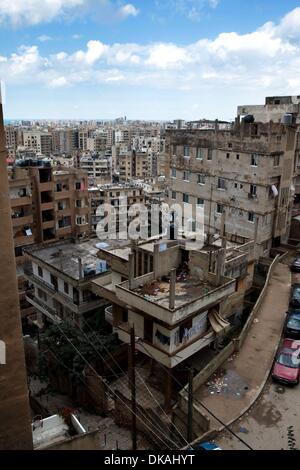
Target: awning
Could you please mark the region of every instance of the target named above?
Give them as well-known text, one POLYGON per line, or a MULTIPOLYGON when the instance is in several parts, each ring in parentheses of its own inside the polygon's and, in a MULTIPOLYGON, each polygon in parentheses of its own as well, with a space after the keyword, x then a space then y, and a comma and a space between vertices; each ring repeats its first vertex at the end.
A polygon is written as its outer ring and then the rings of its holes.
POLYGON ((223 333, 230 327, 230 323, 228 321, 221 317, 221 315, 216 311, 218 310, 213 310, 208 314, 209 321, 212 327, 216 334, 223 333))

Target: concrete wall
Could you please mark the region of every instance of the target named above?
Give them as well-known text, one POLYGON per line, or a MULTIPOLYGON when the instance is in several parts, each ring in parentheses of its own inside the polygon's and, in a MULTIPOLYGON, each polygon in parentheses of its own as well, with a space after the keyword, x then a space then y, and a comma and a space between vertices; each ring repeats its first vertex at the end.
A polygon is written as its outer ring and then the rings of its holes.
POLYGON ((99 432, 100 431, 96 430, 82 435, 72 437, 67 439, 60 443, 57 443, 46 447, 42 450, 67 450, 71 451, 82 450, 99 450, 100 445, 99 444, 99 432))
POLYGON ((6 160, 7 154, 5 147, 5 136, 3 122, 2 105, 0 104, 0 205, 1 220, 0 241, 1 264, 0 279, 0 341, 4 341, 6 348, 6 364, 0 364, 0 450, 19 450, 32 449, 31 419, 29 405, 24 352, 19 305, 19 301, 14 250, 11 211, 6 160))

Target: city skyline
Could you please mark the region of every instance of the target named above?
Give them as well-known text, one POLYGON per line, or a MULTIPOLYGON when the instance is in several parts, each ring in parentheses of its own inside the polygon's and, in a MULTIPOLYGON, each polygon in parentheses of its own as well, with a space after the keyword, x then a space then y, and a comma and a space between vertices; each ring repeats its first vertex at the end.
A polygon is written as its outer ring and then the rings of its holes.
POLYGON ((2 2, 0 8, 0 77, 6 84, 5 112, 7 119, 98 119, 109 120, 125 115, 130 119, 166 121, 178 118, 187 119, 234 119, 237 104, 262 102, 265 95, 298 94, 300 82, 293 72, 299 62, 300 52, 300 14, 299 1, 279 2, 259 1, 247 5, 231 0, 181 0, 133 2, 76 0, 57 2, 34 0, 30 5, 15 1, 13 9, 8 1, 2 2))

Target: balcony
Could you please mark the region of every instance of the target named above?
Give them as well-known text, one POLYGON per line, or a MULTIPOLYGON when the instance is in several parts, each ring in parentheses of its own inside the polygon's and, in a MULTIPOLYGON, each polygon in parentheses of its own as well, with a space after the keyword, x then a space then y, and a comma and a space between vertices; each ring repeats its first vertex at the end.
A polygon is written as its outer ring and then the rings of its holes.
POLYGON ((54 202, 44 202, 46 203, 41 203, 41 210, 42 212, 48 210, 53 210, 54 208, 54 202))
POLYGON ((57 317, 56 311, 43 302, 36 298, 37 297, 31 298, 30 296, 26 296, 26 300, 38 311, 42 313, 49 318, 52 322, 56 324, 60 324, 62 321, 58 315, 57 317))
POLYGON ((29 245, 34 243, 35 242, 33 234, 32 236, 21 236, 23 235, 15 237, 14 238, 14 242, 15 246, 19 246, 17 247, 29 245))
POLYGON ((23 196, 25 197, 12 198, 10 199, 11 205, 12 208, 16 207, 23 206, 31 205, 32 203, 32 197, 30 196, 23 196))
MULTIPOLYGON (((141 338, 137 341, 135 346, 138 351, 149 356, 151 358, 153 358, 158 362, 169 368, 172 368, 176 366, 210 344, 215 340, 215 334, 212 330, 208 330, 205 334, 178 350, 172 354, 166 351, 164 351, 155 345, 141 338)), ((118 338, 123 342, 130 345, 130 329, 127 323, 123 323, 114 328, 114 331, 118 334, 118 338)))
POLYGON ((55 224, 55 221, 53 220, 48 220, 50 221, 46 221, 42 222, 42 228, 43 230, 48 229, 54 228, 55 224))
POLYGON ((54 193, 54 197, 56 201, 58 200, 67 199, 71 197, 71 194, 69 190, 64 190, 66 191, 59 191, 54 193))
POLYGON ((111 273, 108 273, 94 280, 91 285, 93 293, 109 301, 122 307, 125 307, 125 304, 119 300, 116 294, 116 288, 112 281, 112 277, 111 273))
POLYGON ((69 226, 65 227, 60 227, 62 228, 58 227, 56 230, 57 234, 58 237, 67 236, 65 235, 70 235, 72 232, 72 226, 69 226))
POLYGON ((113 306, 110 306, 105 309, 105 318, 106 322, 110 324, 112 327, 113 325, 113 306))
POLYGON ((25 215, 27 216, 23 216, 12 218, 12 226, 15 227, 20 227, 28 225, 31 225, 33 222, 33 216, 31 215, 25 215))
POLYGON ((133 279, 133 289, 129 289, 129 281, 116 285, 116 294, 120 301, 129 306, 147 314, 170 325, 173 325, 195 313, 205 309, 224 300, 226 297, 235 292, 236 286, 236 282, 233 278, 223 277, 220 286, 216 286, 216 275, 210 272, 206 283, 199 280, 190 280, 183 282, 176 282, 174 309, 169 309, 169 283, 155 280, 153 272, 149 274, 133 279), (148 293, 148 286, 155 283, 153 295, 148 293))
POLYGON ((52 181, 49 181, 45 182, 39 183, 39 191, 42 192, 49 191, 53 191, 54 187, 54 185, 52 181))
POLYGON ((85 215, 89 213, 89 207, 87 206, 83 207, 75 207, 75 209, 76 215, 85 215))

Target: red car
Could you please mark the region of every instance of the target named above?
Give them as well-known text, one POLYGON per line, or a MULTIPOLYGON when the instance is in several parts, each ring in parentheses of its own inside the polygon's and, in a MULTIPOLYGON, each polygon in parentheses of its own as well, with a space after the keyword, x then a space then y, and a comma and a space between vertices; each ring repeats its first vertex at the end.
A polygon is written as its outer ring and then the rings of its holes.
POLYGON ((300 365, 300 340, 286 339, 285 338, 283 342, 283 343, 277 355, 273 369, 272 374, 272 380, 287 384, 295 385, 299 383, 300 365))

